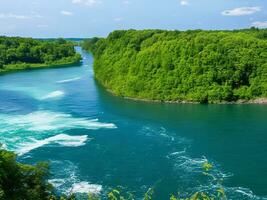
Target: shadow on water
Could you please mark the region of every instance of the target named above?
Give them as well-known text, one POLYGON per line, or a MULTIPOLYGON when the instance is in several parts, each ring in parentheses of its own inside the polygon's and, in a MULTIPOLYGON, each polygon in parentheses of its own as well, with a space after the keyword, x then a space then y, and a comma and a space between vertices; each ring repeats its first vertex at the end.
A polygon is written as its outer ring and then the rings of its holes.
POLYGON ((38 110, 38 103, 39 101, 34 99, 31 97, 21 92, 10 91, 6 90, 0 90, 0 113, 4 114, 8 114, 13 113, 21 115, 24 114, 28 114, 38 110))

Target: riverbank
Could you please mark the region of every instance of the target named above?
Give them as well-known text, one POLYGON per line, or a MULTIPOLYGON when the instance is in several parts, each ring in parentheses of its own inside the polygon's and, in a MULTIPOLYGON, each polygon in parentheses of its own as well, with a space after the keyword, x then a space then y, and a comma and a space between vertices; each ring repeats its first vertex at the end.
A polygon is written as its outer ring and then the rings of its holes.
POLYGON ((15 64, 3 65, 5 66, 1 69, 0 70, 0 75, 3 74, 20 71, 25 70, 43 69, 46 68, 52 68, 67 67, 72 66, 75 64, 79 64, 81 59, 81 57, 79 54, 75 54, 77 55, 71 57, 65 58, 55 62, 47 63, 23 63, 15 64))
MULTIPOLYGON (((108 92, 113 96, 117 97, 121 97, 121 98, 139 102, 155 103, 159 104, 163 103, 168 104, 203 104, 205 103, 191 101, 181 100, 172 101, 154 100, 140 98, 136 98, 123 96, 116 95, 112 90, 105 88, 96 78, 96 80, 102 88, 108 92)), ((245 104, 266 104, 267 106, 267 98, 263 97, 259 97, 259 98, 252 99, 250 100, 240 99, 236 101, 218 101, 208 102, 205 104, 220 104, 224 105, 229 104, 234 104, 238 105, 245 104)))
MULTIPOLYGON (((230 102, 224 101, 219 101, 209 102, 206 104, 267 104, 267 98, 258 98, 256 99, 251 100, 247 100, 229 101, 230 102)), ((182 100, 172 101, 165 101, 155 100, 141 99, 135 98, 125 97, 123 98, 128 99, 136 101, 151 102, 160 103, 177 104, 205 104, 205 103, 189 101, 182 100)))

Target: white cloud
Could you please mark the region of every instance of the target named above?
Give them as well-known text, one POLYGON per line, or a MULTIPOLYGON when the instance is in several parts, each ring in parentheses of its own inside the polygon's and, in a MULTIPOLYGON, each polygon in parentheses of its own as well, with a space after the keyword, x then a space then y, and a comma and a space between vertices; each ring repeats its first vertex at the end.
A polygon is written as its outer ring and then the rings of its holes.
POLYGON ((61 15, 70 16, 74 15, 73 14, 72 12, 66 11, 64 11, 64 10, 60 12, 61 15))
POLYGON ((94 6, 102 3, 102 1, 100 0, 72 0, 72 3, 75 4, 82 4, 88 6, 94 6))
POLYGON ((10 18, 22 20, 31 19, 32 17, 31 16, 23 15, 16 14, 10 13, 6 14, 4 13, 0 13, 0 18, 3 18, 1 19, 6 18, 10 18))
POLYGON ((260 7, 238 7, 240 8, 236 8, 231 10, 226 10, 222 12, 222 15, 229 16, 237 16, 250 15, 256 13, 254 12, 258 12, 262 10, 261 9, 260 7))
POLYGON ((263 22, 257 21, 254 22, 250 25, 252 26, 260 28, 267 28, 267 21, 261 21, 263 22))
POLYGON ((186 0, 180 0, 180 3, 182 6, 186 6, 190 3, 186 0))

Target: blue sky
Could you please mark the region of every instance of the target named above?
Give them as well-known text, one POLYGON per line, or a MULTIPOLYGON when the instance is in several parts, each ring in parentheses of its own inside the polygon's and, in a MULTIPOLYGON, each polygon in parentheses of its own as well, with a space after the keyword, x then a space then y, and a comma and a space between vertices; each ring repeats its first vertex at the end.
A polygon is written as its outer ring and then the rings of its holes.
POLYGON ((267 28, 267 0, 0 0, 0 35, 36 37, 82 37, 105 36, 110 32, 117 29, 177 29, 181 30, 192 29, 234 29, 245 28, 255 26, 263 28, 267 28))

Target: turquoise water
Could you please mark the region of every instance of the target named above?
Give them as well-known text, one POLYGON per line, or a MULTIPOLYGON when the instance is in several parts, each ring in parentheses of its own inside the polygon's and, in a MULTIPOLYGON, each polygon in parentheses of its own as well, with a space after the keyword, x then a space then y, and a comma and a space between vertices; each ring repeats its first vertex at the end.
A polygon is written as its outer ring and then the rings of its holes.
POLYGON ((199 191, 214 193, 217 188, 224 188, 229 199, 267 199, 267 105, 177 105, 137 102, 112 96, 96 83, 93 77, 92 65, 93 59, 91 55, 76 49, 83 54, 83 65, 66 68, 46 69, 13 73, 0 76, 0 142, 8 149, 18 153, 20 161, 27 163, 48 160, 51 164, 52 175, 49 181, 57 187, 58 192, 67 193, 71 192, 82 193, 92 192, 102 194, 117 186, 122 186, 124 190, 133 192, 138 200, 150 187, 154 188, 157 199, 162 200, 168 199, 169 195, 181 192, 186 195, 199 191), (215 165, 208 175, 203 175, 202 164, 208 161, 215 165))

